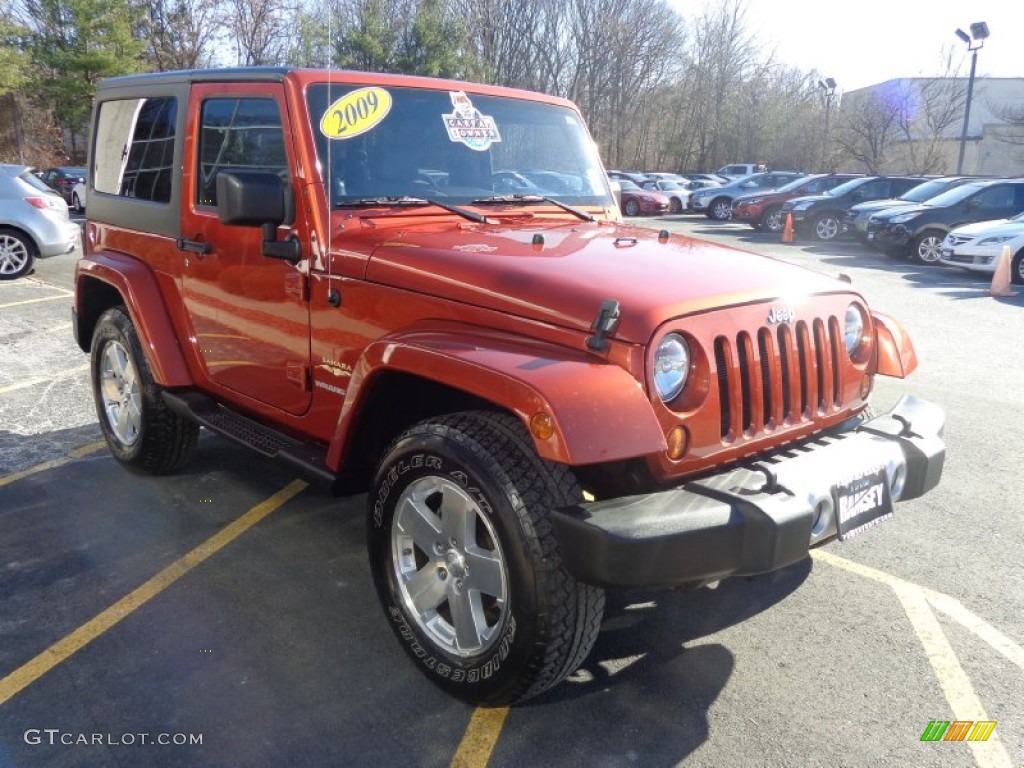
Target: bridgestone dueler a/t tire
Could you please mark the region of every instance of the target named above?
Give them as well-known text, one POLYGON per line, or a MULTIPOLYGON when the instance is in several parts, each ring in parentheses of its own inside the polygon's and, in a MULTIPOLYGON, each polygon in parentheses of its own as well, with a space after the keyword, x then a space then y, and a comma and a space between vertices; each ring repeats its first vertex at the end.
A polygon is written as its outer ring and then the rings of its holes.
POLYGON ((473 705, 500 706, 522 701, 552 687, 580 666, 596 640, 604 610, 604 591, 575 581, 562 564, 549 518, 549 510, 581 500, 580 485, 567 467, 540 459, 522 423, 507 414, 468 412, 440 417, 413 426, 394 441, 379 465, 368 500, 368 552, 374 580, 387 617, 403 648, 426 676, 455 697, 473 705), (470 559, 462 543, 448 547, 446 522, 450 508, 456 512, 472 508, 476 533, 475 558, 483 551, 502 567, 501 590, 505 602, 496 606, 490 597, 491 640, 479 652, 460 643, 439 641, 437 625, 444 629, 460 598, 449 591, 457 569, 471 583, 476 567, 470 559), (423 576, 432 583, 429 604, 438 604, 434 614, 409 599, 413 581, 423 595, 423 576))
POLYGON ((188 463, 192 456, 198 440, 199 426, 170 410, 162 399, 159 386, 155 383, 149 364, 142 351, 137 333, 124 307, 114 307, 103 313, 96 325, 91 343, 91 382, 99 423, 111 453, 123 464, 153 474, 169 473, 179 469, 188 463), (104 368, 104 354, 108 347, 126 352, 126 364, 133 368, 139 416, 137 434, 129 441, 119 436, 110 422, 103 394, 104 368))

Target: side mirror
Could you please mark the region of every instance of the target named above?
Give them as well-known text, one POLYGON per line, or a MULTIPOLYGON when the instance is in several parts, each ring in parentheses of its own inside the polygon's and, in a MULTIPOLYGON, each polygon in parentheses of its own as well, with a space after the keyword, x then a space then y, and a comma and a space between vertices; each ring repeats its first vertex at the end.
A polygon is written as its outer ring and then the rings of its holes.
POLYGON ((233 170, 219 172, 216 179, 218 216, 222 223, 233 226, 262 227, 263 231, 262 254, 271 258, 281 259, 296 264, 301 258, 301 248, 298 240, 293 239, 279 242, 275 239, 278 225, 292 221, 294 214, 294 203, 290 185, 274 172, 233 170))

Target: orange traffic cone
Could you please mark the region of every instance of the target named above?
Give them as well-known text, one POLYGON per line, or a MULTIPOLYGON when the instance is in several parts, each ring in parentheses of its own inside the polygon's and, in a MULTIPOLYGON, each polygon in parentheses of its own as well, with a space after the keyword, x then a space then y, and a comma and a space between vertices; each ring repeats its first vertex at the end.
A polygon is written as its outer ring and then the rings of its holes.
POLYGON ((792 213, 787 213, 786 215, 784 227, 781 239, 783 243, 793 243, 795 238, 794 237, 792 213))
POLYGON ((1015 296, 1016 292, 1011 289, 1011 263, 1012 259, 1010 247, 1004 246, 999 258, 997 264, 989 290, 990 295, 997 297, 1006 297, 1015 296))

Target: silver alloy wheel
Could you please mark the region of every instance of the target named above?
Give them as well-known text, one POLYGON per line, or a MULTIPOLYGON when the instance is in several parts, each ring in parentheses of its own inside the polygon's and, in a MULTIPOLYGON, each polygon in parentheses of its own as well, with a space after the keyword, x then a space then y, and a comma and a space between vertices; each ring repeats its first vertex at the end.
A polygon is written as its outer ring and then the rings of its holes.
POLYGON ((727 220, 731 218, 731 202, 727 199, 721 199, 714 202, 711 209, 712 215, 714 219, 721 221, 727 220))
POLYGON ((625 211, 626 215, 631 216, 638 216, 640 213, 640 207, 638 201, 631 199, 626 202, 625 207, 625 211))
POLYGON ((11 275, 16 274, 23 270, 30 259, 30 255, 27 244, 20 238, 12 234, 0 233, 0 274, 11 275))
POLYGON ((488 650, 501 636, 508 609, 508 573, 496 532, 476 501, 464 490, 447 478, 426 475, 410 484, 396 503, 394 520, 391 530, 392 562, 396 581, 403 603, 420 630, 445 651, 460 657, 475 656, 488 650))
POLYGON ((141 422, 141 398, 137 372, 124 346, 116 340, 108 340, 101 351, 100 368, 100 394, 108 423, 113 433, 123 446, 130 447, 138 440, 141 422))
POLYGON ((782 213, 780 208, 771 208, 764 217, 763 222, 763 227, 767 232, 781 232, 784 226, 783 222, 782 213))
POLYGON ((816 221, 815 228, 815 233, 818 239, 823 240, 831 240, 838 236, 839 230, 839 220, 832 216, 823 216, 816 221))
POLYGON ((929 235, 920 239, 917 245, 916 254, 920 262, 928 264, 936 263, 940 260, 941 246, 944 238, 934 235, 929 235))

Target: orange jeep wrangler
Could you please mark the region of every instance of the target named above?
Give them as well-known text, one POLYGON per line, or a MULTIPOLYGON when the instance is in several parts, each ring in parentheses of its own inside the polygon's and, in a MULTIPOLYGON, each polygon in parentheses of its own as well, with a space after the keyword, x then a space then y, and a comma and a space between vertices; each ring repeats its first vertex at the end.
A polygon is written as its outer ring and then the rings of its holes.
POLYGON ((897 322, 876 312, 847 283, 747 252, 623 225, 594 143, 576 106, 560 98, 485 85, 369 73, 262 68, 172 72, 112 79, 99 84, 92 118, 85 255, 78 264, 74 312, 76 343, 89 354, 98 419, 117 460, 154 473, 172 472, 189 462, 201 426, 329 482, 336 494, 367 492, 369 561, 387 620, 417 667, 442 688, 468 702, 494 706, 524 700, 558 683, 582 663, 599 633, 606 588, 695 585, 779 569, 805 558, 811 546, 856 535, 891 516, 894 502, 920 497, 939 483, 944 456, 941 409, 910 396, 885 415, 867 412, 874 375, 906 376, 917 364, 911 341, 897 322))

